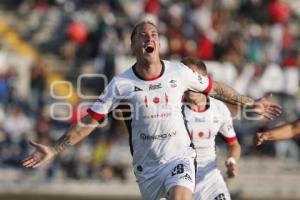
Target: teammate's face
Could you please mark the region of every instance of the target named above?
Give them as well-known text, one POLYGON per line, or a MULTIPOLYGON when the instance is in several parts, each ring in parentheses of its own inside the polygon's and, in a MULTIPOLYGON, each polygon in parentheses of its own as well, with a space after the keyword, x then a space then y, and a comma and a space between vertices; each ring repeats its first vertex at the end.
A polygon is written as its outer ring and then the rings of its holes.
MULTIPOLYGON (((205 103, 206 105, 206 97, 208 97, 204 94, 199 92, 189 91, 187 91, 185 94, 185 99, 189 102, 193 102, 197 101, 198 102, 202 101, 204 105, 205 103)), ((193 64, 189 64, 188 67, 193 71, 196 73, 200 74, 198 75, 206 76, 207 74, 206 72, 200 69, 195 65, 193 64)))
POLYGON ((204 105, 206 104, 207 100, 207 96, 205 94, 198 92, 190 91, 186 91, 188 92, 185 92, 184 96, 187 102, 191 103, 195 102, 202 103, 204 105))
POLYGON ((193 64, 188 65, 188 67, 193 71, 199 74, 199 75, 206 76, 207 76, 207 73, 204 71, 200 69, 195 65, 193 64))
POLYGON ((138 57, 139 56, 149 59, 155 56, 159 56, 159 51, 160 47, 159 40, 159 35, 157 30, 156 27, 151 24, 146 23, 138 27, 137 32, 133 39, 132 44, 132 50, 134 54, 138 57))

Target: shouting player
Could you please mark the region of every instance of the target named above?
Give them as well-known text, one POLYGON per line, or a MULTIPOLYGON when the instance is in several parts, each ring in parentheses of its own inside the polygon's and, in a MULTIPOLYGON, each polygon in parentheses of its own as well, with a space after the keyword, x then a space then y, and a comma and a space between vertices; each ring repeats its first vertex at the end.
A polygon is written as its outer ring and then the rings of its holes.
MULTIPOLYGON (((219 131, 226 141, 227 147, 228 157, 225 163, 228 177, 233 177, 237 175, 237 163, 236 163, 240 156, 241 150, 234 131, 230 112, 225 104, 220 101, 198 92, 189 91, 185 93, 185 104, 183 108, 184 118, 185 118, 187 127, 197 155, 196 160, 197 164, 196 177, 196 183, 195 192, 192 199, 199 200, 207 200, 205 199, 214 200, 230 200, 230 195, 223 178, 217 167, 215 144, 215 138, 219 131)), ((198 60, 188 58, 181 61, 186 65, 192 69, 193 71, 205 76, 207 75, 206 67, 204 63, 198 60)))
MULTIPOLYGON (((232 97, 219 88, 212 87, 212 82, 208 77, 198 75, 181 63, 171 62, 160 59, 159 53, 160 47, 158 31, 156 25, 149 21, 143 21, 135 26, 132 32, 131 39, 131 47, 136 59, 136 63, 123 73, 114 77, 97 101, 88 109, 88 114, 77 123, 71 126, 62 137, 55 142, 53 146, 48 146, 32 142, 31 143, 37 150, 22 161, 23 167, 35 167, 39 166, 55 156, 70 146, 77 143, 89 135, 99 122, 103 121, 106 115, 115 109, 121 101, 127 101, 133 110, 130 126, 130 142, 131 152, 133 156, 133 163, 134 171, 143 199, 150 200, 155 200, 168 195, 171 200, 177 199, 188 200, 192 199, 192 194, 195 184, 195 169, 194 164, 195 152, 190 146, 191 142, 185 127, 183 118, 181 113, 182 97, 183 93, 188 90, 192 90, 202 92, 206 94, 213 90, 228 99, 232 97)), ((256 102, 250 98, 237 98, 233 100, 242 104, 260 108, 255 111, 262 115, 269 116, 278 109, 277 105, 270 102, 264 101, 256 102)))

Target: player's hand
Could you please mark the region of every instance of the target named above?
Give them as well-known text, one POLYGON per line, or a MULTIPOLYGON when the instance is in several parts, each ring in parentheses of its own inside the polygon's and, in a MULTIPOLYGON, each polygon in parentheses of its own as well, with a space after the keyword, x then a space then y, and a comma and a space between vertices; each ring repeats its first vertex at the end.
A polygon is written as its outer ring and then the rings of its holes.
POLYGON ((282 107, 278 104, 273 102, 268 99, 271 96, 270 94, 269 97, 264 97, 257 100, 255 102, 253 106, 253 110, 256 114, 261 115, 267 118, 268 119, 272 120, 276 117, 280 115, 282 111, 282 107))
POLYGON ((227 174, 228 178, 233 178, 233 177, 237 176, 238 172, 238 167, 236 161, 235 162, 234 158, 230 158, 225 161, 225 165, 227 169, 227 174))
POLYGON ((56 150, 55 152, 54 148, 41 144, 31 141, 30 140, 30 144, 34 147, 36 148, 35 152, 30 155, 27 157, 21 162, 23 167, 29 168, 33 168, 37 167, 51 159, 56 155, 56 150))
POLYGON ((257 146, 259 146, 264 143, 268 140, 268 138, 267 134, 260 132, 258 133, 256 133, 254 137, 254 144, 257 146))

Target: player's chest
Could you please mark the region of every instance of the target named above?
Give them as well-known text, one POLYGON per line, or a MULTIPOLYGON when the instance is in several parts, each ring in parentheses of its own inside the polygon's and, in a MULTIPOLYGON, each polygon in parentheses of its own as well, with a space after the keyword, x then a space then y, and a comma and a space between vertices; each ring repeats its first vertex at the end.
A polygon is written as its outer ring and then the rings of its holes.
POLYGON ((130 96, 129 101, 136 104, 143 105, 146 107, 153 106, 170 106, 175 104, 176 105, 181 103, 183 93, 183 89, 180 85, 180 81, 174 78, 169 78, 168 80, 162 81, 151 82, 135 83, 133 86, 133 90, 130 96))
POLYGON ((214 138, 217 134, 221 127, 221 120, 220 116, 216 114, 212 114, 202 115, 193 114, 189 116, 185 116, 187 117, 187 125, 191 138, 195 139, 208 140, 214 138))

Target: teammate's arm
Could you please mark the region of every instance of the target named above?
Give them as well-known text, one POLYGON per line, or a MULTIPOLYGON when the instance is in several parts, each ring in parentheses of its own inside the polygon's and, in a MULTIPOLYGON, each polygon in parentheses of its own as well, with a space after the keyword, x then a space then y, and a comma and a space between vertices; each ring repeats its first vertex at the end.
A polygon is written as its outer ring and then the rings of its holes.
POLYGON ((234 142, 228 142, 227 145, 227 157, 228 157, 226 161, 225 160, 225 164, 227 168, 227 174, 229 178, 231 177, 235 177, 238 173, 238 167, 237 162, 240 157, 241 152, 241 148, 239 143, 236 139, 234 142))
POLYGON ((227 157, 229 158, 231 157, 235 159, 236 160, 238 160, 240 158, 241 152, 241 148, 239 143, 238 140, 233 141, 235 142, 228 142, 227 145, 227 157))
POLYGON ((269 130, 264 132, 260 132, 255 135, 254 143, 258 146, 266 142, 267 141, 272 141, 285 140, 290 139, 298 135, 300 135, 300 121, 298 120, 295 121, 291 123, 288 123, 283 125, 269 130))
POLYGON ((281 106, 277 104, 272 102, 266 98, 264 97, 260 99, 256 100, 255 100, 250 97, 239 94, 239 93, 229 86, 223 83, 215 81, 213 81, 211 93, 210 91, 209 95, 224 102, 229 103, 235 105, 246 107, 252 109, 255 113, 263 116, 269 119, 273 119, 275 117, 280 115, 281 113, 281 106))
POLYGON ((27 168, 33 167, 37 167, 49 160, 51 159, 59 153, 63 151, 69 147, 79 142, 89 135, 98 125, 99 124, 97 120, 93 119, 90 115, 87 115, 80 120, 80 121, 73 125, 66 131, 64 135, 55 142, 53 146, 49 146, 41 144, 31 141, 30 144, 37 149, 36 150, 36 151, 27 157, 22 161, 22 165, 27 168))
POLYGON ((227 160, 225 161, 225 165, 227 168, 227 173, 228 177, 233 177, 237 175, 238 171, 238 167, 237 162, 240 157, 241 152, 241 148, 236 136, 235 129, 234 131, 233 123, 230 111, 229 110, 226 106, 224 103, 220 104, 220 111, 223 115, 222 125, 219 130, 219 131, 223 136, 226 142, 227 148, 227 160))

